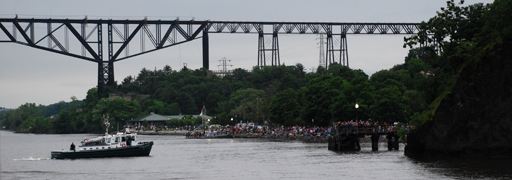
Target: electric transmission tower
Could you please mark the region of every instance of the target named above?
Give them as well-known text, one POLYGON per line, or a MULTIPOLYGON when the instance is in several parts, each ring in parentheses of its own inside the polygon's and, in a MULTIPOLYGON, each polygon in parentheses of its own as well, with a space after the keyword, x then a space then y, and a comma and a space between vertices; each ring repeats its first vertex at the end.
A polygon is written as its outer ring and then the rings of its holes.
POLYGON ((232 67, 232 65, 227 63, 231 61, 232 60, 229 60, 224 57, 225 58, 223 58, 220 60, 219 61, 220 63, 219 68, 222 67, 222 68, 218 74, 220 74, 224 75, 228 73, 229 73, 227 69, 228 66, 232 67))

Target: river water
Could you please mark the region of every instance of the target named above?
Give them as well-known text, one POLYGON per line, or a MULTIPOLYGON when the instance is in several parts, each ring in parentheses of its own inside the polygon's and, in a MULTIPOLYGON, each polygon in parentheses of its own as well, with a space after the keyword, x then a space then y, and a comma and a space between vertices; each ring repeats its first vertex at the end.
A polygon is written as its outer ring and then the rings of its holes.
POLYGON ((108 158, 65 160, 50 159, 50 150, 67 149, 72 141, 76 144, 85 137, 93 137, 98 136, 89 134, 53 135, 18 134, 7 131, 0 131, 1 169, 0 179, 133 179, 266 179, 377 179, 381 180, 420 179, 512 179, 512 169, 511 160, 479 160, 413 159, 403 155, 403 144, 400 151, 388 151, 385 143, 381 143, 378 152, 371 152, 371 143, 362 143, 360 152, 340 153, 327 150, 327 143, 304 143, 296 141, 273 141, 262 139, 186 139, 182 136, 160 136, 140 135, 138 141, 155 141, 150 157, 108 158))

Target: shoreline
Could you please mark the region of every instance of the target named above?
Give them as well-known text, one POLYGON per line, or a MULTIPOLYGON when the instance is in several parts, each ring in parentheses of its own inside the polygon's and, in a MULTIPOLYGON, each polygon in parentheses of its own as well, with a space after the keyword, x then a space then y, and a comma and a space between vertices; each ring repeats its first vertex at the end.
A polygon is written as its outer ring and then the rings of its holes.
MULTIPOLYGON (((219 134, 211 137, 201 136, 196 137, 192 135, 184 138, 189 139, 217 139, 221 138, 226 139, 246 138, 261 139, 277 140, 290 141, 299 141, 307 143, 328 143, 329 136, 304 136, 300 135, 296 136, 276 135, 278 136, 270 135, 263 135, 259 133, 253 134, 248 134, 245 133, 241 134, 219 134)), ((139 135, 158 135, 181 136, 186 136, 188 131, 157 131, 159 132, 151 131, 140 131, 136 133, 139 135)), ((371 142, 371 136, 360 138, 360 142, 371 142)), ((378 142, 386 142, 388 141, 385 136, 381 136, 378 142)), ((189 131, 192 132, 194 131, 189 131)))
MULTIPOLYGON (((263 139, 282 140, 286 140, 291 141, 296 140, 304 142, 319 143, 327 143, 329 136, 324 137, 320 136, 312 137, 314 136, 296 136, 276 135, 278 136, 270 135, 263 135, 259 133, 251 134, 246 133, 236 134, 219 134, 212 136, 187 136, 187 131, 157 131, 159 132, 151 131, 140 131, 136 133, 139 135, 160 135, 181 136, 185 136, 186 139, 204 139, 233 138, 233 139, 240 138, 246 138, 263 139)), ((194 131, 189 131, 192 132, 194 131)))
MULTIPOLYGON (((187 139, 235 139, 239 138, 246 139, 263 139, 285 141, 300 141, 306 143, 328 143, 329 136, 304 136, 300 135, 296 136, 276 135, 277 136, 271 135, 261 135, 260 133, 252 134, 245 133, 241 134, 221 134, 210 137, 200 136, 196 137, 192 136, 187 136, 188 131, 183 130, 179 131, 133 131, 139 135, 155 135, 178 136, 183 136, 187 139)), ((359 138, 360 142, 371 142, 370 136, 362 138, 359 138)), ((27 134, 46 134, 44 133, 34 133, 22 132, 10 131, 14 133, 27 134)), ((381 136, 378 142, 387 142, 386 136, 381 136)), ((4 131, 9 131, 8 129, 4 131)), ((192 132, 194 131, 189 131, 192 132)), ((93 134, 95 133, 90 133, 93 134)))

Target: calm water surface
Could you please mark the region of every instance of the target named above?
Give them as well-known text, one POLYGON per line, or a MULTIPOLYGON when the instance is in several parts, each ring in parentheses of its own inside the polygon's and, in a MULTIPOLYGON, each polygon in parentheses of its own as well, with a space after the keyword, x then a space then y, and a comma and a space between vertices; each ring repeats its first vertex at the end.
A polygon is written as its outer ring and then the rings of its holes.
POLYGON ((411 159, 403 155, 403 145, 400 151, 388 151, 383 142, 379 148, 380 152, 371 152, 371 143, 362 143, 360 152, 344 153, 338 153, 327 150, 327 144, 293 142, 282 142, 257 139, 216 139, 206 140, 202 139, 188 140, 181 136, 139 136, 139 141, 155 141, 150 157, 110 158, 67 160, 58 160, 50 159, 50 150, 67 149, 72 141, 76 144, 85 137, 93 137, 98 136, 89 134, 57 135, 16 134, 8 131, 0 131, 1 169, 0 179, 128 179, 262 179, 377 179, 381 180, 420 179, 512 179, 512 160, 457 160, 435 159, 411 159))

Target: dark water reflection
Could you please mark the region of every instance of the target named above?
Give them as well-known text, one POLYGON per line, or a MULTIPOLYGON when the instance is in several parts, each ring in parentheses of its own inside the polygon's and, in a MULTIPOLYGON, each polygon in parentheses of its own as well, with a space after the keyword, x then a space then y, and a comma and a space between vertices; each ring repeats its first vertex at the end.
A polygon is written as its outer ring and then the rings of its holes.
POLYGON ((446 176, 450 176, 454 177, 458 179, 512 179, 512 159, 466 159, 444 158, 424 158, 412 157, 408 159, 410 159, 413 163, 426 169, 431 172, 436 174, 440 174, 446 176))
POLYGON ((458 160, 436 159, 415 159, 403 156, 403 145, 400 151, 387 151, 385 143, 380 144, 379 152, 371 152, 371 144, 365 143, 361 144, 362 151, 356 152, 336 152, 328 151, 326 144, 274 141, 258 139, 234 139, 188 140, 181 136, 139 136, 140 140, 146 141, 152 140, 155 144, 149 157, 114 158, 82 159, 74 160, 55 160, 49 159, 51 150, 67 148, 72 141, 76 143, 83 138, 96 136, 88 134, 58 135, 15 134, 5 131, 0 131, 1 165, 0 179, 127 179, 270 179, 388 179, 392 180, 407 179, 511 179, 510 160, 458 160))

